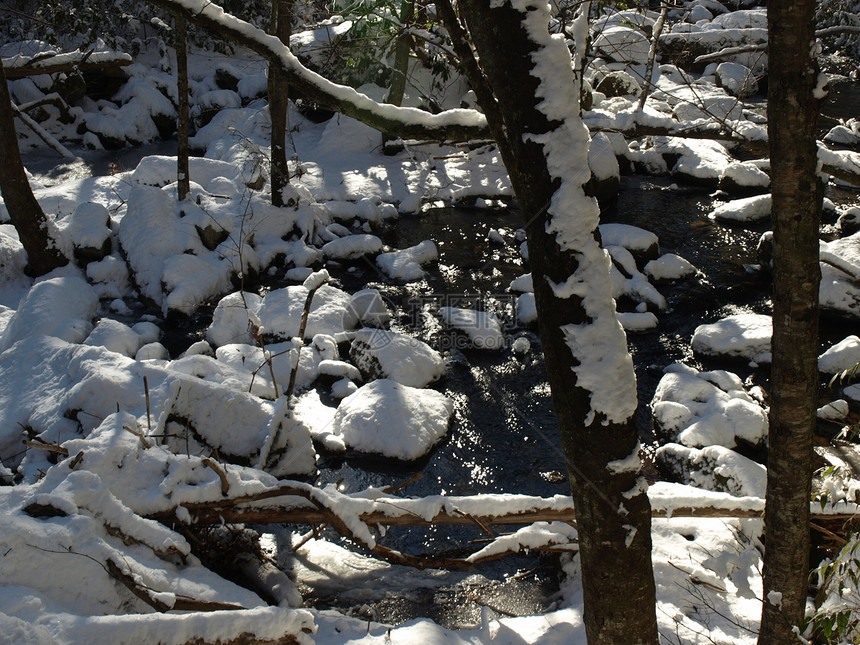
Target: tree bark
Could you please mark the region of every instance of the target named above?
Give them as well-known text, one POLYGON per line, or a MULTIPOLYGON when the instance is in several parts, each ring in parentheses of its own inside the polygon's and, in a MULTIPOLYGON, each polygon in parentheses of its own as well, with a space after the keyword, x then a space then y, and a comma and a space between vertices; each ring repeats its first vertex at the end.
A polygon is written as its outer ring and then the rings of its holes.
POLYGON ((49 222, 32 192, 21 159, 10 96, 3 66, 0 60, 0 152, 3 156, 3 160, 0 164, 0 189, 9 215, 28 257, 28 262, 24 270, 26 274, 33 277, 40 276, 68 263, 68 258, 60 251, 50 233, 49 222))
POLYGON ((507 133, 502 153, 525 220, 542 346, 569 473, 579 535, 584 601, 584 617, 589 644, 658 643, 655 613, 655 590, 651 561, 650 506, 639 470, 638 441, 634 421, 636 405, 635 378, 625 336, 615 316, 605 252, 600 249, 597 228, 599 212, 595 200, 586 197, 582 187, 589 177, 587 162, 588 132, 580 118, 569 52, 562 41, 548 37, 549 11, 536 4, 521 11, 508 2, 500 3, 489 0, 460 0, 459 7, 484 74, 498 104, 503 122, 490 127, 507 133), (569 98, 559 106, 559 88, 569 88, 569 98), (608 406, 605 394, 617 385, 616 396, 608 406))
POLYGON ((177 125, 177 186, 178 198, 180 202, 186 199, 190 191, 189 148, 189 89, 187 51, 187 24, 185 18, 180 15, 175 15, 175 44, 177 67, 178 110, 177 125))
MULTIPOLYGON (((271 124, 271 199, 274 206, 283 206, 283 188, 289 184, 289 172, 286 155, 287 115, 289 90, 287 76, 280 66, 270 63, 269 69, 268 86, 269 109, 271 124)), ((272 18, 271 31, 288 48, 290 43, 293 0, 272 0, 272 18)))
POLYGON ((816 125, 820 103, 813 93, 819 78, 814 49, 814 0, 772 3, 768 8, 769 62, 768 91, 768 128, 771 161, 772 219, 774 234, 773 273, 773 322, 770 414, 765 531, 763 609, 759 643, 765 645, 795 642, 792 630, 803 621, 809 572, 809 506, 812 470, 812 440, 815 426, 819 378, 817 366, 818 344, 818 298, 820 278, 818 239, 823 188, 817 177, 816 125))

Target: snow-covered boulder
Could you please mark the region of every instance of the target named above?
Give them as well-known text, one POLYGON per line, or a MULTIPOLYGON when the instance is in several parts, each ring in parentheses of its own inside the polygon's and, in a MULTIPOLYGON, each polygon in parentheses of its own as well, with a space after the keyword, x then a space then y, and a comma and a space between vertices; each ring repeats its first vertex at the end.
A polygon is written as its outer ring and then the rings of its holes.
POLYGON ((0 281, 4 281, 16 280, 22 276, 27 260, 27 255, 22 245, 19 240, 17 232, 11 224, 2 224, 0 227, 0 281))
POLYGON ((350 349, 350 359, 361 371, 365 379, 386 378, 411 387, 423 388, 442 377, 445 371, 445 365, 441 355, 421 340, 397 333, 376 329, 362 329, 353 333, 350 349))
POLYGON ((720 221, 743 222, 756 222, 770 217, 771 207, 771 194, 763 194, 730 201, 715 208, 709 215, 710 218, 720 221))
POLYGON ((608 26, 599 33, 592 43, 594 49, 603 56, 618 62, 626 62, 638 64, 647 64, 650 50, 650 43, 646 36, 639 30, 623 25, 618 24, 608 26))
POLYGON ((116 320, 104 318, 98 323, 83 343, 87 345, 101 346, 111 351, 116 352, 128 357, 134 357, 143 344, 142 336, 126 325, 116 320))
MULTIPOLYGON (((256 313, 259 318, 264 334, 284 339, 291 338, 299 333, 301 320, 309 290, 303 286, 290 286, 268 292, 256 313)), ((306 325, 305 338, 312 338, 317 334, 333 335, 343 331, 353 329, 356 324, 356 315, 351 307, 352 299, 346 292, 326 284, 322 286, 315 292, 306 325)))
POLYGON ((848 208, 848 209, 841 213, 837 223, 843 236, 851 236, 860 231, 860 207, 855 207, 848 208))
POLYGON ((708 446, 701 449, 693 448, 673 443, 669 443, 658 448, 655 455, 658 466, 671 477, 683 483, 707 490, 729 493, 736 496, 764 497, 767 477, 766 467, 728 448, 717 445, 708 446))
POLYGON ((426 240, 414 246, 400 250, 381 254, 377 257, 376 262, 380 269, 390 278, 407 282, 420 280, 425 276, 421 265, 437 260, 438 252, 435 244, 430 240, 426 240))
POLYGON ((750 313, 730 315, 714 323, 699 325, 694 332, 692 339, 692 348, 694 352, 709 356, 720 356, 730 358, 744 358, 757 363, 771 363, 771 349, 772 321, 770 316, 750 313))
POLYGON ((259 320, 255 315, 262 302, 260 295, 248 292, 234 292, 222 298, 218 303, 213 313, 213 319, 206 333, 206 337, 215 347, 233 343, 241 343, 250 344, 254 341, 250 326, 250 321, 256 321, 259 325, 259 320))
POLYGON ((697 274, 698 270, 694 265, 684 258, 676 254, 670 253, 661 256, 657 259, 649 262, 645 265, 643 272, 650 279, 656 282, 668 282, 685 278, 697 274))
MULTIPOLYGON (((189 316, 199 304, 230 289, 230 278, 235 269, 230 260, 209 250, 203 245, 194 222, 195 216, 180 217, 178 204, 168 191, 157 188, 134 186, 128 200, 127 212, 119 225, 119 239, 142 295, 162 307, 162 312, 175 311, 189 316)), ((183 210, 202 212, 198 205, 183 203, 183 210)), ((249 258, 254 253, 247 249, 249 258)))
POLYGON ((57 227, 61 233, 72 245, 75 258, 81 265, 85 265, 92 261, 98 261, 104 259, 111 251, 110 213, 102 204, 90 202, 80 203, 73 213, 57 222, 57 227))
POLYGON ((382 241, 376 236, 368 234, 359 234, 355 235, 350 235, 332 240, 323 245, 322 250, 323 254, 329 258, 342 260, 355 259, 368 255, 373 255, 379 252, 382 248, 382 241))
POLYGON ((440 307, 439 312, 444 323, 465 333, 470 341, 470 346, 479 349, 502 349, 505 342, 500 320, 493 313, 454 307, 440 307))
POLYGON ((755 94, 758 90, 758 83, 751 69, 738 63, 728 62, 723 62, 718 65, 715 74, 716 85, 725 89, 729 94, 740 98, 744 98, 755 94))
POLYGON ((833 375, 848 369, 852 368, 860 362, 860 338, 855 335, 849 335, 841 341, 832 346, 819 356, 818 361, 818 367, 820 372, 827 375, 833 375))
POLYGON ((764 193, 768 191, 770 184, 770 176, 761 168, 759 163, 749 161, 745 162, 731 162, 724 170, 719 179, 719 185, 720 189, 732 195, 748 195, 764 193))
POLYGON ((822 277, 819 293, 820 304, 823 309, 854 318, 860 317, 860 256, 860 232, 828 243, 820 242, 820 253, 822 277))
POLYGON ((745 390, 742 381, 733 373, 720 370, 700 373, 688 366, 675 364, 666 368, 666 373, 660 381, 650 404, 654 419, 656 432, 667 441, 680 443, 689 447, 701 447, 715 445, 733 448, 740 442, 759 446, 766 440, 768 427, 767 412, 745 390))
POLYGON ((591 179, 592 193, 601 205, 612 203, 617 199, 618 192, 620 185, 620 171, 611 140, 603 132, 592 135, 588 153, 588 164, 591 171, 591 179))
POLYGON ((638 266, 642 266, 649 261, 655 259, 659 256, 659 239, 654 233, 632 225, 613 223, 599 224, 599 230, 604 247, 615 246, 627 249, 634 257, 638 266))
POLYGON ((16 311, 11 317, 0 340, 0 352, 4 351, 20 340, 31 338, 41 335, 53 336, 72 343, 80 343, 87 337, 93 327, 91 322, 98 310, 98 298, 94 289, 80 277, 70 275, 37 282, 23 298, 16 311))
POLYGON ((354 393, 341 401, 333 420, 333 432, 341 437, 347 446, 362 452, 368 452, 405 460, 417 459, 425 454, 446 434, 453 409, 452 401, 436 391, 412 388, 387 379, 380 379, 363 386, 354 393))

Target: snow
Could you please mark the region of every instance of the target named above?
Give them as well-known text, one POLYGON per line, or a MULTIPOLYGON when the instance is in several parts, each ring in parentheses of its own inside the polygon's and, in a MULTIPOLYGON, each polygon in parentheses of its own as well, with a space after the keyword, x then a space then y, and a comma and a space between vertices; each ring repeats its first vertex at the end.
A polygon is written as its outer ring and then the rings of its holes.
POLYGON ((860 338, 855 335, 849 335, 841 341, 832 346, 819 356, 818 363, 819 371, 827 375, 833 375, 852 368, 860 362, 860 338))
POLYGON ((93 328, 92 321, 98 310, 98 299, 94 290, 81 276, 72 274, 66 276, 51 278, 36 283, 26 294, 15 312, 10 318, 0 339, 0 352, 10 349, 15 343, 43 335, 53 336, 71 342, 82 342, 93 328))
POLYGON ((454 307, 441 307, 438 312, 445 323, 465 333, 473 347, 480 349, 498 350, 504 346, 505 340, 499 319, 493 313, 454 307))
POLYGON ((380 379, 363 386, 354 393, 341 401, 334 416, 332 428, 334 434, 340 436, 347 445, 357 450, 405 460, 417 459, 423 455, 440 439, 446 434, 450 418, 453 412, 453 404, 446 396, 434 391, 414 388, 386 379, 380 379))
POLYGON ((730 201, 716 208, 710 213, 709 217, 718 220, 740 222, 756 222, 770 217, 771 209, 771 196, 766 194, 730 201))
POLYGON ((667 253, 654 260, 647 263, 644 268, 644 273, 651 279, 657 281, 666 281, 679 280, 699 273, 695 266, 685 259, 673 253, 667 253))
POLYGON ((420 265, 434 261, 438 259, 438 252, 435 244, 428 239, 414 246, 397 251, 380 254, 376 259, 377 266, 390 278, 409 282, 423 279, 424 272, 420 265))
POLYGON ((745 358, 756 363, 769 363, 771 359, 770 347, 772 331, 772 322, 770 316, 760 314, 742 313, 728 316, 716 322, 697 326, 692 338, 693 351, 706 355, 745 358))
POLYGON ((660 381, 650 404, 657 432, 688 447, 722 446, 733 449, 740 441, 760 445, 767 437, 768 421, 766 412, 745 390, 738 376, 728 372, 699 372, 685 366, 669 366, 666 373, 660 381))
POLYGON ((406 335, 379 329, 362 329, 350 334, 351 341, 350 356, 355 365, 367 376, 389 379, 406 386, 421 388, 426 386, 442 377, 445 371, 445 364, 441 355, 421 340, 406 335))
MULTIPOLYGON (((35 282, 22 276, 26 256, 11 225, 0 227, 0 481, 19 484, 0 487, 4 557, 0 567, 0 628, 11 642, 214 642, 249 636, 268 642, 296 633, 300 642, 585 642, 576 555, 568 553, 557 607, 539 616, 497 617, 487 608, 479 623, 452 631, 423 618, 393 626, 329 611, 266 607, 259 597, 204 568, 180 533, 143 516, 171 510, 179 522, 191 522, 194 502, 223 500, 221 479, 203 458, 223 467, 231 496, 264 492, 292 473, 313 478, 317 465, 314 447, 334 453, 350 449, 406 460, 419 459, 445 438, 454 403, 428 386, 446 376, 445 357, 402 329, 391 281, 421 283, 405 287, 419 297, 439 291, 431 264, 440 253, 432 240, 385 254, 378 228, 405 212, 477 197, 494 206, 513 194, 497 149, 487 145, 472 150, 407 141, 404 153, 389 157, 373 152, 380 135, 346 116, 316 126, 290 107, 298 174, 285 192, 289 206, 279 210, 246 184, 263 176, 255 166, 267 153, 268 117, 262 103, 238 107, 265 89, 264 64, 253 60, 235 93, 215 89, 209 69, 194 82, 196 106, 233 104, 197 132, 191 161, 192 199, 177 205, 175 156, 148 156, 130 173, 58 182, 40 175, 35 194, 62 235, 63 249, 103 247, 114 252, 80 270, 70 266, 35 282), (244 610, 156 614, 91 560, 113 560, 169 607, 183 596, 241 604, 244 610), (378 254, 373 286, 354 293, 315 269, 326 259, 350 260, 378 254), (211 315, 205 340, 180 347, 165 314, 211 315), (235 291, 257 270, 299 283, 260 295, 235 291), (25 431, 64 446, 73 457, 57 459, 37 450, 20 451, 25 431), (22 510, 33 499, 63 511, 67 517, 32 518, 22 510), (295 339, 308 291, 318 287, 305 339, 295 339), (296 399, 289 403, 282 394, 298 359, 296 399), (142 308, 154 316, 137 323, 142 308)), ((559 295, 580 297, 599 329, 564 329, 595 411, 620 422, 635 409, 635 387, 622 333, 660 327, 654 311, 674 306, 651 283, 702 277, 684 257, 659 253, 656 235, 617 223, 599 226, 608 255, 590 243, 598 212, 576 187, 588 176, 616 176, 616 154, 745 194, 768 187, 766 162, 736 162, 722 144, 653 137, 629 153, 621 135, 594 134, 586 164, 586 132, 573 117, 543 142, 561 188, 549 210, 549 229, 598 269, 553 285, 559 295), (609 295, 634 304, 616 317, 609 295)), ((767 425, 761 397, 734 374, 671 366, 651 403, 658 429, 671 440, 656 452, 682 483, 639 483, 631 493, 646 490, 657 515, 701 505, 762 512, 765 469, 730 447, 763 443, 767 425)), ((660 630, 682 641, 754 642, 736 622, 756 627, 761 607, 759 520, 654 519, 652 532, 660 630), (723 616, 688 612, 692 588, 702 591, 723 616)), ((651 98, 640 113, 628 98, 599 99, 586 120, 621 130, 638 125, 688 127, 677 118, 753 118, 707 78, 662 66, 651 98), (692 78, 692 88, 678 90, 681 74, 692 78)), ((172 116, 170 75, 135 64, 132 78, 114 103, 88 100, 79 109, 91 131, 75 138, 102 146, 96 132, 128 141, 156 137, 151 115, 172 116)), ((312 540, 301 551, 311 562, 301 575, 342 578, 353 597, 434 584, 435 574, 411 573, 321 540, 312 540), (385 582, 361 576, 360 566, 385 582)), ((424 518, 454 507, 471 514, 537 507, 538 501, 527 496, 387 498, 377 489, 365 499, 319 493, 354 521, 359 509, 399 506, 424 518)), ((744 313, 696 330, 694 351, 767 361, 770 322, 744 313)), ((856 317, 859 311, 857 236, 822 244, 822 306, 856 317)), ((536 59, 543 111, 559 123, 570 110, 569 59, 560 38, 546 35, 544 9, 528 19, 529 33, 551 47, 536 59)), ((712 20, 720 5, 702 0, 689 6, 698 23, 673 34, 712 48, 759 39, 764 11, 712 20)), ((484 311, 439 311, 474 347, 511 345, 516 368, 531 366, 533 332, 511 331, 484 311)), ((651 12, 618 12, 600 19, 621 58, 640 60, 648 40, 640 26, 654 24, 651 12)), ((576 531, 563 523, 537 523, 488 544, 477 558, 515 547, 570 546, 576 531)), ((485 126, 483 116, 469 109, 436 116, 416 109, 376 105, 351 89, 325 85, 367 109, 413 123, 485 126)), ((857 336, 850 336, 821 355, 819 365, 827 376, 857 363, 857 336)), ((537 321, 531 273, 511 281, 519 325, 537 321)), ((293 37, 311 57, 316 41, 347 32, 352 23, 335 21, 293 37)), ((860 398, 856 384, 819 412, 839 423, 860 398)), ((18 102, 42 98, 45 78, 9 83, 18 102)), ((755 209, 730 201, 715 219, 752 222, 755 209)), ((822 162, 856 170, 856 153, 820 150, 822 162)), ((295 59, 260 31, 233 23, 295 67, 295 59)), ((733 63, 714 64, 727 87, 746 78, 733 63)), ((731 124, 743 136, 764 141, 761 122, 738 121, 731 124)), ((856 144, 851 120, 826 135, 834 143, 856 144)), ((489 240, 508 246, 510 231, 492 222, 489 240)), ((638 454, 609 465, 621 471, 638 466, 638 454)), ((580 18, 572 28, 580 42, 588 23, 580 18)), ((570 498, 559 496, 550 505, 570 509, 570 498)), ((594 69, 620 69, 597 60, 594 69)), ((180 0, 201 10, 203 0, 180 0)))
POLYGON ((372 255, 378 253, 382 248, 382 242, 376 235, 362 234, 357 235, 351 235, 333 240, 323 245, 322 250, 323 254, 328 258, 341 259, 356 259, 366 255, 372 255))

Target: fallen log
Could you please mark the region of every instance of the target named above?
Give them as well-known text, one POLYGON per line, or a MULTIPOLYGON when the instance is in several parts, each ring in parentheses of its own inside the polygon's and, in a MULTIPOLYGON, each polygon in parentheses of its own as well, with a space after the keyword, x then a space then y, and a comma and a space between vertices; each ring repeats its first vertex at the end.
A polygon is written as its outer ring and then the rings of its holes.
POLYGON ((128 54, 116 52, 95 52, 91 51, 77 51, 65 53, 47 54, 40 54, 33 57, 15 56, 3 59, 7 80, 14 80, 36 75, 76 71, 85 71, 124 67, 132 64, 132 57, 128 54))
MULTIPOLYGON (((379 497, 375 499, 339 494, 337 500, 339 508, 366 525, 407 526, 460 525, 492 526, 497 525, 523 525, 538 522, 575 522, 575 512, 571 497, 558 495, 551 498, 544 498, 519 495, 480 495, 464 497, 437 496, 422 498, 379 497), (499 512, 492 512, 493 505, 499 507, 499 512), (506 510, 519 506, 523 510, 506 510)), ((232 499, 190 504, 149 516, 165 524, 176 524, 178 515, 190 514, 192 524, 250 523, 255 524, 287 523, 316 525, 329 523, 329 512, 310 502, 303 484, 279 487, 259 494, 232 499)), ((700 491, 707 501, 700 505, 671 503, 671 495, 662 494, 662 490, 656 494, 648 493, 652 500, 652 518, 755 518, 764 516, 764 499, 737 497, 700 491)), ((860 508, 853 504, 823 509, 817 504, 811 504, 812 521, 846 521, 859 516, 860 508)))

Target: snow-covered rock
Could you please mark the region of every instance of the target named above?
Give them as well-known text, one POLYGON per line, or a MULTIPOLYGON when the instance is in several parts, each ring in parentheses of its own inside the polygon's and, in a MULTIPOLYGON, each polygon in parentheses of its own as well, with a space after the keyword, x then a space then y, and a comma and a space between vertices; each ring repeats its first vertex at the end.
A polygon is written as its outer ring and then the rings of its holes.
POLYGON ((445 396, 435 391, 412 388, 387 379, 380 379, 363 386, 350 396, 342 400, 334 416, 332 427, 335 434, 340 436, 347 445, 357 450, 405 460, 417 459, 425 454, 446 434, 450 418, 453 412, 453 403, 445 396))
POLYGON ((757 194, 767 192, 770 185, 769 175, 760 168, 761 164, 750 161, 744 162, 731 162, 724 170, 719 180, 720 189, 730 194, 757 194))
POLYGON ((770 217, 771 207, 771 194, 763 194, 730 201, 715 208, 709 215, 710 218, 721 221, 744 222, 756 222, 770 217))
POLYGON ((656 259, 659 255, 659 239, 654 233, 632 225, 613 223, 599 224, 599 230, 604 247, 615 246, 622 247, 628 250, 636 260, 638 266, 644 265, 648 260, 656 259))
POLYGON ((326 257, 340 260, 355 259, 368 255, 372 255, 378 253, 382 248, 382 242, 377 236, 368 234, 359 234, 342 237, 332 240, 323 245, 322 252, 326 257))
POLYGON ((722 87, 730 94, 740 98, 744 98, 754 94, 758 91, 758 83, 751 69, 738 63, 728 62, 723 62, 718 65, 715 73, 716 83, 718 87, 722 87))
POLYGON ((657 259, 647 263, 644 268, 644 273, 652 280, 659 282, 678 280, 697 274, 698 271, 694 265, 684 258, 676 254, 669 253, 661 256, 657 259))
MULTIPOLYGON (((256 312, 264 334, 286 339, 298 335, 308 291, 304 286, 289 286, 268 292, 256 312)), ((350 307, 352 300, 348 293, 329 285, 324 285, 315 292, 306 325, 305 338, 310 338, 319 333, 331 335, 354 328, 356 323, 355 313, 350 307)))
POLYGON ((400 250, 381 254, 377 257, 376 262, 380 269, 390 278, 407 282, 420 280, 425 276, 421 265, 437 260, 438 252, 435 244, 428 239, 414 246, 400 250))
POLYGON ((748 313, 730 315, 716 322, 697 326, 692 338, 692 347, 695 352, 710 356, 721 356, 731 358, 744 358, 757 363, 771 363, 771 350, 772 322, 770 316, 748 313))
POLYGON ((749 496, 763 498, 765 494, 767 474, 764 466, 728 448, 717 445, 707 446, 701 449, 693 448, 670 442, 658 448, 655 456, 658 465, 683 483, 707 490, 729 493, 738 496, 749 496))
POLYGON ((58 221, 57 228, 73 246, 75 258, 82 264, 104 259, 111 252, 111 243, 110 214, 103 204, 89 202, 79 204, 72 214, 58 221))
POLYGON ((841 341, 832 346, 819 356, 818 361, 818 367, 820 372, 827 375, 833 375, 848 369, 852 368, 860 362, 860 338, 855 335, 849 335, 841 341))
POLYGON ((454 307, 440 307, 439 312, 442 320, 447 324, 463 332, 467 335, 472 346, 479 349, 501 349, 504 344, 504 337, 502 330, 501 323, 496 316, 492 313, 454 307))
POLYGON ((676 364, 666 368, 666 373, 660 381, 650 404, 654 418, 656 432, 669 441, 678 442, 689 447, 700 447, 716 445, 732 448, 740 441, 755 445, 763 444, 767 436, 768 422, 767 413, 744 389, 742 381, 732 373, 723 371, 699 372, 692 368, 676 364))
POLYGON ((98 323, 83 343, 87 345, 101 346, 111 351, 116 352, 128 357, 134 357, 143 344, 143 340, 139 334, 126 325, 118 321, 105 318, 98 323))
POLYGON ((441 355, 421 340, 397 333, 378 329, 362 329, 351 334, 350 359, 361 371, 366 380, 377 378, 389 379, 407 386, 421 388, 441 378, 445 371, 445 365, 441 355))
POLYGON ((641 31, 624 25, 617 24, 608 26, 602 30, 592 42, 593 48, 602 55, 619 62, 628 62, 638 64, 647 64, 650 50, 650 42, 641 31))

